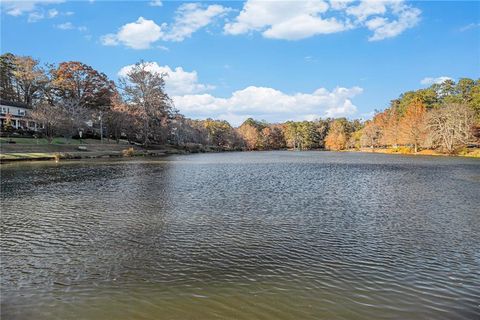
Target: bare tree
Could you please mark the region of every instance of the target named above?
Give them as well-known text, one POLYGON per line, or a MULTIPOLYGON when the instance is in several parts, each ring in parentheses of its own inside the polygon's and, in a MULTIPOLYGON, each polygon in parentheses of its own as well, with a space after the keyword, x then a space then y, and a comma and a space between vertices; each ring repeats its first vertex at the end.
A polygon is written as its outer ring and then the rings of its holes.
POLYGON ((150 137, 157 141, 162 137, 158 136, 165 133, 165 130, 161 130, 168 124, 168 118, 173 108, 171 99, 167 95, 164 90, 165 85, 164 76, 166 75, 149 70, 149 63, 141 62, 134 65, 127 74, 126 76, 120 79, 120 85, 123 92, 124 99, 129 108, 140 117, 142 124, 142 132, 144 145, 148 145, 150 137))
POLYGON ((361 147, 366 146, 372 148, 372 149, 378 146, 381 138, 381 134, 382 134, 381 130, 374 118, 374 120, 370 121, 367 122, 362 130, 362 134, 360 140, 360 144, 363 146, 361 147))
POLYGON ((472 128, 475 123, 475 115, 473 110, 465 104, 450 103, 437 109, 430 111, 428 115, 428 126, 431 132, 434 143, 435 143, 447 152, 452 153, 458 146, 468 144, 473 138, 473 133, 472 128))
POLYGON ((58 134, 64 129, 65 121, 65 115, 64 111, 61 107, 50 104, 45 101, 42 101, 36 105, 32 112, 28 116, 39 125, 42 125, 46 137, 50 144, 54 137, 58 134))

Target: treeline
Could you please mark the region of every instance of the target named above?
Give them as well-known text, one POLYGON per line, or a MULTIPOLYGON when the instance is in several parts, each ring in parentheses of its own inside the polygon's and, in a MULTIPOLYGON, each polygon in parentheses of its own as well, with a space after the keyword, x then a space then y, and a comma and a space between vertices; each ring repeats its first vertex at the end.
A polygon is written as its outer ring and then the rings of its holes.
POLYGON ((338 150, 372 148, 411 148, 411 152, 418 152, 419 148, 436 150, 448 153, 453 153, 458 149, 469 145, 478 146, 480 135, 480 80, 475 80, 464 78, 456 83, 450 79, 440 84, 434 84, 428 88, 404 93, 399 98, 392 101, 386 110, 376 112, 372 120, 361 122, 357 120, 350 121, 345 118, 297 122, 288 122, 281 124, 270 124, 249 119, 238 128, 238 132, 243 139, 246 148, 250 150, 263 150, 285 148, 289 148, 306 150, 311 149, 321 149, 338 150))
MULTIPOLYGON (((149 72, 143 62, 138 63, 123 77, 116 83, 109 79, 106 75, 83 63, 74 61, 43 65, 30 56, 18 56, 8 53, 0 56, 0 96, 2 100, 24 103, 33 109, 28 114, 28 119, 42 124, 43 128, 40 133, 50 140, 57 136, 62 136, 68 139, 78 137, 80 133, 88 132, 95 128, 98 137, 100 133, 107 138, 115 140, 125 139, 148 146, 155 144, 185 144, 190 143, 215 146, 224 149, 240 149, 243 145, 241 139, 228 122, 209 119, 205 120, 195 120, 187 119, 178 112, 164 89, 166 75, 149 72)), ((2 131, 13 129, 7 122, 2 125, 2 131)))
POLYGON ((377 112, 371 121, 366 121, 362 129, 351 134, 348 141, 350 147, 371 147, 369 148, 408 146, 412 148, 413 152, 417 152, 419 148, 439 150, 448 153, 453 153, 458 149, 469 145, 478 146, 480 135, 480 80, 475 80, 463 78, 456 83, 451 80, 447 80, 440 84, 434 84, 428 88, 404 93, 397 99, 391 101, 390 107, 382 112, 377 112))
POLYGON ((103 124, 102 134, 113 140, 125 139, 146 145, 168 143, 178 145, 198 144, 214 146, 221 149, 272 150, 287 148, 301 150, 322 149, 337 150, 371 148, 411 148, 413 153, 421 149, 433 149, 450 153, 468 145, 478 145, 480 134, 480 81, 464 78, 456 82, 449 80, 425 89, 407 92, 391 102, 389 107, 373 116, 372 120, 362 121, 343 118, 331 119, 319 119, 315 121, 289 121, 278 125, 248 118, 239 128, 233 128, 227 121, 213 120, 193 120, 184 117, 176 110, 171 99, 165 92, 165 75, 149 72, 143 62, 138 63, 115 84, 104 74, 80 62, 63 62, 57 65, 41 65, 35 58, 3 54, 0 58, 0 93, 2 99, 24 103, 33 107, 30 118, 44 125, 43 134, 50 139, 56 136, 75 137, 79 132, 99 123, 103 124))

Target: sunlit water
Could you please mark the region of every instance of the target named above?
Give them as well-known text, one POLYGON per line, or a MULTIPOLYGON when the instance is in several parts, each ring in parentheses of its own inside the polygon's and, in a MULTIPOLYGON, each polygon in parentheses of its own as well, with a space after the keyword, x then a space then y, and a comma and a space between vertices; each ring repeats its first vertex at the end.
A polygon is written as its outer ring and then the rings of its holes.
POLYGON ((370 154, 315 152, 258 152, 178 156, 151 160, 22 163, 1 165, 1 319, 480 319, 480 161, 474 159, 395 156, 370 154))

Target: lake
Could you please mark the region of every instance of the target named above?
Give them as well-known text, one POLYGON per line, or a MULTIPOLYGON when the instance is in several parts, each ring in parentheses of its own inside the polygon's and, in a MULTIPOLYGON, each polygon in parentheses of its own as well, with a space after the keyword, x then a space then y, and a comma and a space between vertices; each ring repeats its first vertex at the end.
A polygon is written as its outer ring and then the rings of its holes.
POLYGON ((476 159, 323 152, 291 152, 283 151, 185 155, 154 159, 104 160, 1 164, 1 319, 480 319, 480 161, 476 159))

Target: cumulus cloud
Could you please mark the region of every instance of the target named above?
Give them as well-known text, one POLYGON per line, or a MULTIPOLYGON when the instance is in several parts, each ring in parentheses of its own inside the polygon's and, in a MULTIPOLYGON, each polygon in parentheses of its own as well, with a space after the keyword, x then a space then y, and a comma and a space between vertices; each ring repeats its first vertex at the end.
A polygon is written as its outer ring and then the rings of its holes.
POLYGON ((351 2, 356 1, 354 0, 330 0, 330 8, 333 10, 342 10, 346 9, 351 2))
MULTIPOLYGON (((311 93, 298 93, 288 94, 276 89, 267 87, 251 86, 232 92, 229 97, 220 97, 208 92, 216 88, 214 86, 200 83, 197 71, 187 71, 180 67, 172 68, 168 66, 161 66, 154 62, 147 62, 147 70, 161 74, 165 74, 166 90, 174 102, 175 106, 182 113, 189 117, 198 119, 211 118, 227 120, 234 125, 240 125, 246 118, 251 117, 276 122, 291 120, 313 120, 318 118, 348 116, 357 113, 357 108, 352 99, 363 92, 363 88, 357 87, 346 88, 338 87, 332 90, 320 88, 311 93)), ((117 74, 122 77, 126 75, 133 65, 129 65, 122 68, 117 74)))
POLYGON ((270 121, 303 120, 312 120, 316 118, 346 116, 354 114, 357 110, 351 99, 363 91, 360 87, 345 88, 339 87, 330 91, 324 88, 320 88, 311 93, 302 93, 288 94, 272 88, 264 87, 250 86, 244 89, 233 92, 230 97, 224 98, 216 97, 210 94, 201 94, 177 96, 172 97, 176 107, 185 114, 194 118, 205 118, 209 117, 229 120, 234 125, 238 125, 249 116, 270 121))
POLYGON ((61 16, 68 16, 74 14, 71 11, 67 12, 61 12, 54 8, 46 10, 44 6, 66 2, 63 0, 51 0, 29 1, 18 0, 16 1, 6 1, 0 0, 1 10, 7 14, 13 16, 18 17, 23 15, 27 15, 27 23, 34 23, 44 19, 52 19, 61 16))
POLYGON ((164 40, 181 41, 189 37, 198 30, 212 23, 213 19, 223 15, 230 11, 230 9, 219 5, 209 5, 208 7, 204 7, 199 3, 187 3, 181 5, 176 11, 173 25, 169 29, 163 38, 164 40))
POLYGON ((264 37, 289 40, 298 40, 322 34, 336 33, 356 28, 365 27, 374 32, 369 41, 376 41, 397 36, 407 29, 415 26, 419 22, 421 10, 405 4, 403 0, 372 1, 368 0, 357 2, 349 0, 335 0, 328 3, 322 0, 296 1, 280 1, 248 0, 244 5, 242 10, 233 22, 227 23, 224 27, 225 34, 236 35, 252 32, 261 32, 264 37))
POLYGON ((385 14, 387 10, 386 6, 386 2, 380 1, 361 1, 358 5, 345 8, 347 13, 356 17, 359 21, 363 21, 367 18, 372 15, 380 15, 385 14))
POLYGON ((155 42, 161 38, 163 34, 162 30, 162 26, 157 25, 153 20, 149 20, 142 17, 139 17, 136 22, 128 23, 121 27, 116 34, 107 34, 101 37, 102 44, 108 46, 113 46, 121 44, 134 49, 145 49, 149 48, 151 44, 155 42))
MULTIPOLYGON (((6 13, 13 16, 19 16, 25 14, 23 13, 28 13, 36 11, 41 5, 60 3, 64 2, 64 0, 38 0, 36 1, 1 1, 1 4, 4 8, 6 13)), ((3 12, 3 7, 2 10, 3 12)))
POLYGON ((101 37, 102 45, 111 46, 122 44, 133 49, 145 49, 150 48, 151 44, 159 40, 170 41, 182 41, 187 38, 200 29, 205 27, 213 22, 216 17, 222 16, 231 10, 220 5, 214 5, 204 6, 199 3, 187 3, 179 6, 175 13, 174 22, 170 25, 163 23, 159 25, 152 20, 148 20, 142 17, 138 18, 137 22, 128 23, 121 27, 117 33, 106 34, 101 37))
POLYGON ((440 84, 447 80, 453 80, 453 78, 446 76, 441 76, 439 77, 427 77, 421 80, 420 83, 423 85, 425 85, 440 84))
POLYGON ((404 31, 417 25, 420 20, 420 16, 421 10, 407 6, 402 6, 399 10, 397 19, 390 20, 387 18, 374 18, 366 22, 367 27, 375 33, 370 37, 369 36, 369 41, 377 41, 389 38, 395 37, 404 32, 404 31))
MULTIPOLYGON (((168 66, 161 66, 154 62, 148 62, 146 66, 146 70, 152 72, 160 74, 165 74, 166 88, 165 87, 167 93, 172 96, 179 95, 202 93, 206 92, 215 88, 214 86, 206 84, 199 83, 197 71, 188 72, 181 67, 177 67, 173 69, 168 66)), ((133 65, 128 65, 121 69, 118 74, 120 76, 126 76, 130 70, 135 66, 133 65)))
POLYGON ((224 30, 226 34, 236 35, 246 33, 252 31, 261 31, 264 37, 280 39, 295 40, 306 38, 318 34, 324 34, 337 32, 345 30, 349 28, 348 23, 340 22, 335 18, 323 19, 319 14, 326 12, 329 7, 326 2, 317 0, 311 1, 271 1, 249 0, 245 4, 240 14, 236 17, 235 21, 225 25, 224 30))

